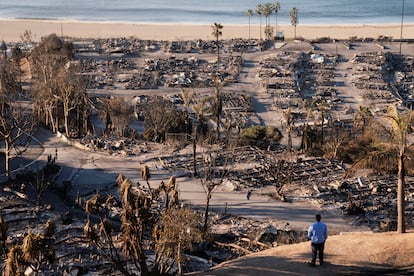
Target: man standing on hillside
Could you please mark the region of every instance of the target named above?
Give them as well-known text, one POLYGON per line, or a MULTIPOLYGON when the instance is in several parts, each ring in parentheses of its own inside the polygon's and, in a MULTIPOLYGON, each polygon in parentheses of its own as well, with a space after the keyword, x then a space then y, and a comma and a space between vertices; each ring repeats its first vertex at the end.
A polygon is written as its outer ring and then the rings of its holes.
POLYGON ((321 222, 321 215, 317 213, 315 217, 316 221, 316 222, 311 225, 308 230, 308 238, 311 242, 312 254, 311 266, 315 266, 315 264, 318 252, 319 252, 319 257, 320 265, 323 265, 324 252, 324 248, 325 242, 328 236, 328 231, 327 227, 325 223, 321 222))

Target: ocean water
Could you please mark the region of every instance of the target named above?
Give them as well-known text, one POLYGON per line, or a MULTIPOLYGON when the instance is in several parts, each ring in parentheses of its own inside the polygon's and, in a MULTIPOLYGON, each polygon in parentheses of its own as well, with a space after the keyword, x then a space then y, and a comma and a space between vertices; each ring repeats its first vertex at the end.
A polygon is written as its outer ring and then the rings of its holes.
MULTIPOLYGON (((0 0, 0 19, 14 19, 19 18, 100 21, 147 23, 173 23, 210 24, 216 22, 223 24, 248 24, 249 20, 245 14, 248 9, 255 11, 256 7, 259 3, 274 3, 274 1, 242 0, 148 0, 18 0, 0 0)), ((401 16, 403 13, 405 23, 414 23, 414 0, 283 0, 279 0, 281 8, 276 19, 273 13, 270 18, 270 23, 290 24, 289 12, 293 6, 298 9, 298 24, 356 24, 401 23, 401 16), (404 1, 404 13, 402 11, 403 1, 404 1)), ((260 24, 260 17, 254 13, 250 20, 251 24, 260 24)), ((265 19, 262 15, 262 22, 264 25, 265 19)))

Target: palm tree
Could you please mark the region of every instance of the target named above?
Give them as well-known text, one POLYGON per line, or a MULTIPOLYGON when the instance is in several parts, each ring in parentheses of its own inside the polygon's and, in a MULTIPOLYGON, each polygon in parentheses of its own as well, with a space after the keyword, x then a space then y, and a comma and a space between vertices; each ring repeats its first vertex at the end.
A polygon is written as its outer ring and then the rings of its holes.
POLYGON ((277 1, 276 0, 272 7, 275 14, 275 29, 276 35, 278 31, 277 16, 277 15, 280 9, 280 3, 277 1))
POLYGON ((269 18, 273 10, 272 8, 272 4, 270 3, 266 3, 263 7, 263 14, 265 17, 266 24, 265 25, 265 35, 266 39, 269 39, 271 37, 272 33, 270 26, 270 18, 269 18))
POLYGON ((290 12, 291 22, 292 26, 294 26, 294 39, 296 39, 296 27, 298 23, 298 9, 295 7, 293 7, 290 12))
POLYGON ((390 124, 391 128, 387 128, 382 123, 371 126, 371 127, 375 128, 375 132, 382 139, 376 148, 371 148, 369 153, 361 159, 354 163, 347 173, 348 176, 354 173, 356 169, 369 167, 373 168, 377 167, 379 170, 390 167, 390 164, 394 164, 395 160, 397 159, 397 210, 397 233, 406 233, 406 228, 404 215, 405 205, 405 167, 407 144, 407 133, 412 120, 412 112, 399 112, 396 106, 389 105, 385 118, 390 124), (387 136, 392 138, 390 139, 386 139, 387 136))
POLYGON ((219 53, 220 49, 219 44, 219 37, 223 36, 222 35, 222 31, 223 27, 220 23, 216 23, 216 22, 211 26, 213 30, 212 35, 216 38, 217 56, 217 71, 219 68, 219 53))
POLYGON ((398 111, 396 107, 391 105, 387 110, 387 118, 390 122, 392 126, 392 136, 393 136, 395 145, 398 149, 398 172, 397 176, 398 180, 397 185, 397 214, 398 218, 397 223, 397 233, 406 233, 406 228, 404 215, 405 205, 405 165, 404 165, 406 157, 405 158, 405 153, 407 145, 407 138, 408 128, 411 122, 412 113, 407 114, 403 114, 398 111))
POLYGON ((262 32, 261 28, 262 22, 262 18, 263 6, 262 4, 258 4, 256 7, 256 11, 255 9, 256 14, 260 16, 260 40, 262 40, 262 32))
POLYGON ((250 43, 250 31, 251 23, 250 25, 251 21, 250 23, 251 16, 253 16, 253 11, 250 9, 248 9, 245 14, 247 17, 248 15, 249 21, 249 36, 248 34, 249 41, 250 43))

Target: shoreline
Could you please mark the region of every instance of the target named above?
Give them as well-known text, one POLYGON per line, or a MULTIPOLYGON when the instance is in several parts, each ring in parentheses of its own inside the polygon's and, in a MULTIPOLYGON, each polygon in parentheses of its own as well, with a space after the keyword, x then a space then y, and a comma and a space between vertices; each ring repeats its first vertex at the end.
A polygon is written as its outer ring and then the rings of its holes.
MULTIPOLYGON (((215 39, 212 34, 211 24, 199 24, 183 23, 177 24, 155 23, 91 21, 40 19, 0 19, 0 39, 9 42, 17 42, 21 40, 20 37, 26 30, 31 30, 34 41, 38 41, 44 36, 54 33, 60 36, 65 36, 85 39, 130 37, 134 37, 145 40, 193 40, 197 39, 210 40, 215 39)), ((325 37, 329 37, 333 39, 349 39, 350 37, 367 38, 377 38, 381 36, 391 37, 396 39, 400 38, 401 24, 337 24, 333 25, 323 24, 314 24, 310 25, 298 24, 296 30, 297 37, 301 37, 305 39, 313 39, 325 37)), ((249 38, 249 24, 233 24, 229 25, 223 24, 221 39, 226 39, 249 38)), ((414 39, 414 23, 405 23, 403 26, 403 39, 414 39)), ((278 25, 278 29, 284 33, 286 39, 293 39, 294 35, 294 27, 290 25, 278 25)), ((257 24, 250 24, 250 39, 258 39, 260 36, 260 26, 257 24)), ((261 27, 263 32, 264 23, 261 27)))

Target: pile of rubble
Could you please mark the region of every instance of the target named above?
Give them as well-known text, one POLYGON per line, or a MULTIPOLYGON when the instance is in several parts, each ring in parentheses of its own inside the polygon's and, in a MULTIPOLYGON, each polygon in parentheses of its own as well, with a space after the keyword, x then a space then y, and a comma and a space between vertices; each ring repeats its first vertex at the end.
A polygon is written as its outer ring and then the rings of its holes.
POLYGON ((413 85, 414 75, 413 71, 414 65, 414 57, 401 56, 396 54, 390 53, 385 53, 385 61, 383 67, 385 79, 390 85, 390 89, 394 94, 397 98, 407 105, 412 105, 412 95, 410 91, 412 91, 413 85))
POLYGON ((291 52, 278 52, 276 57, 268 58, 264 60, 260 63, 261 67, 259 72, 259 76, 267 92, 273 95, 275 107, 285 109, 289 106, 295 106, 302 99, 322 99, 334 106, 338 98, 333 80, 334 76, 334 69, 337 61, 335 56, 331 56, 319 54, 313 54, 296 51, 291 52))
POLYGON ((366 53, 355 55, 353 59, 349 62, 356 64, 357 72, 353 74, 353 83, 356 88, 365 90, 366 92, 363 94, 366 99, 374 100, 379 103, 388 103, 396 100, 388 88, 388 84, 384 81, 384 73, 383 68, 385 60, 384 54, 375 52, 376 53, 366 53))
MULTIPOLYGON (((182 58, 171 56, 167 58, 145 58, 144 62, 136 61, 137 57, 122 53, 119 55, 112 54, 108 56, 101 54, 80 57, 83 74, 90 79, 87 87, 91 89, 99 89, 115 87, 121 87, 125 89, 156 89, 159 87, 210 87, 214 86, 214 77, 211 72, 217 72, 217 64, 208 62, 194 57, 182 58)), ((223 83, 232 83, 238 81, 238 76, 241 64, 241 59, 237 56, 223 56, 220 63, 219 74, 220 78, 223 83)))

